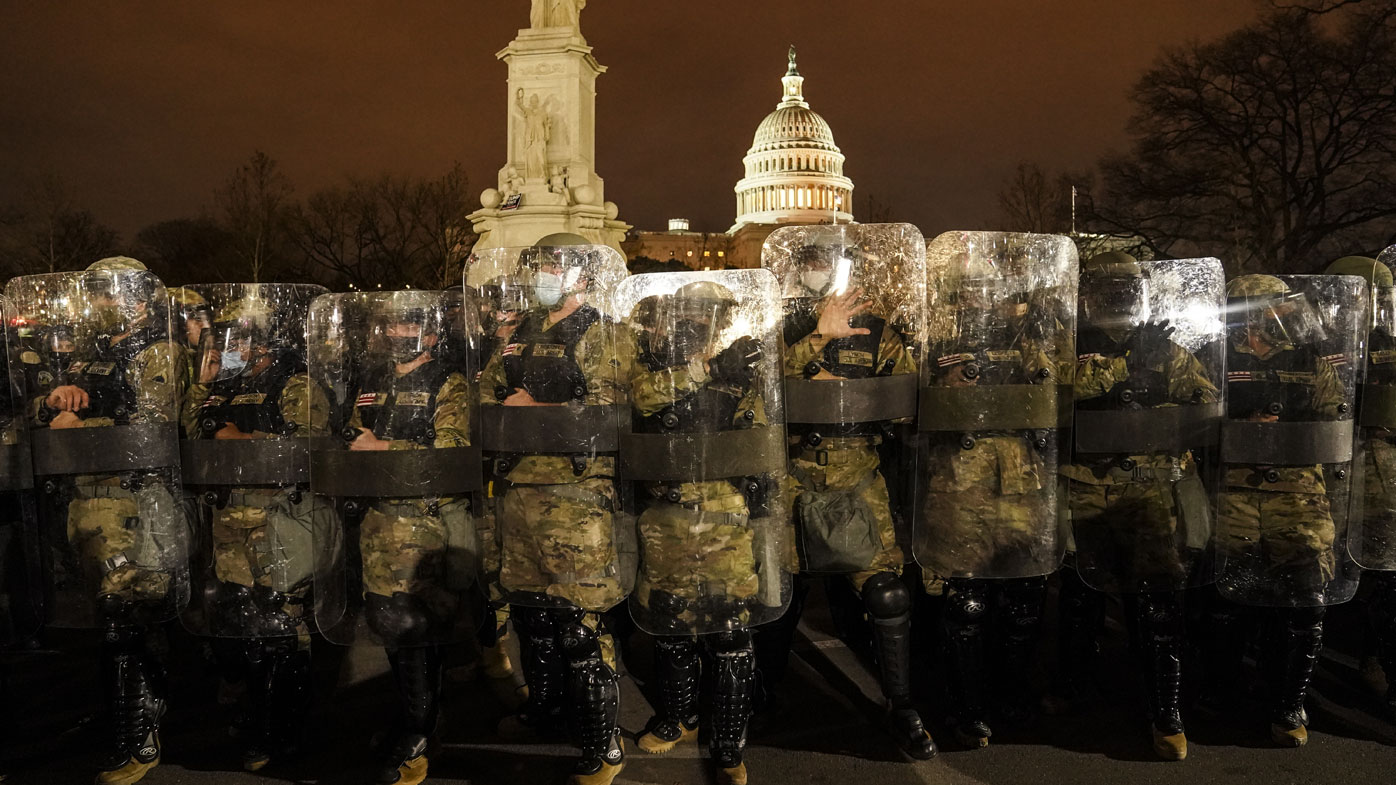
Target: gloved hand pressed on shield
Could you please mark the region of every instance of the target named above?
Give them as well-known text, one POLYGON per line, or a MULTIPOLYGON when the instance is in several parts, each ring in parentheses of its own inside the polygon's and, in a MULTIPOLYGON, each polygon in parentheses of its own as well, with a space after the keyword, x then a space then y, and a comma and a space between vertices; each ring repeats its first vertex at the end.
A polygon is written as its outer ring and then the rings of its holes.
POLYGON ((1127 362, 1132 370, 1150 368, 1166 363, 1169 356, 1169 349, 1172 344, 1171 337, 1176 329, 1166 320, 1157 322, 1148 322, 1141 325, 1131 334, 1125 345, 1128 355, 1127 362))
POLYGON ((762 348, 759 342, 748 336, 744 336, 716 355, 709 362, 709 372, 715 380, 729 382, 743 386, 750 385, 754 372, 754 367, 762 358, 762 348))

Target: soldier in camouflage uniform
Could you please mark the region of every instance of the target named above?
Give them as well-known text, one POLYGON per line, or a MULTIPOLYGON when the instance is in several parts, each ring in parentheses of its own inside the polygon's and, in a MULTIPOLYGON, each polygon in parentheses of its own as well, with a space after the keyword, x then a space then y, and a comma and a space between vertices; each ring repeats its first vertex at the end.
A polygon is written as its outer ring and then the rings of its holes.
MULTIPOLYGON (((748 778, 742 758, 755 674, 750 624, 763 585, 754 517, 768 517, 777 478, 767 475, 643 482, 645 505, 639 519, 641 567, 631 607, 641 627, 655 634, 660 710, 637 743, 647 753, 664 753, 699 734, 700 640, 707 651, 713 686, 710 749, 722 784, 744 785, 748 778)), ((730 288, 709 279, 681 285, 661 306, 655 294, 638 302, 634 311, 636 359, 629 377, 635 432, 650 434, 718 433, 770 427, 757 375, 763 352, 759 340, 742 335, 723 347, 711 345, 729 325, 738 301, 730 288)), ((710 476, 696 465, 707 453, 684 449, 682 441, 667 444, 683 463, 674 474, 694 478, 710 476)))
MULTIPOLYGON (((243 768, 258 771, 275 757, 289 757, 295 752, 310 700, 310 627, 306 618, 313 562, 312 503, 307 486, 292 479, 279 485, 217 485, 200 487, 211 544, 211 574, 203 575, 204 626, 195 631, 213 636, 215 650, 226 673, 241 675, 249 690, 248 718, 243 727, 243 768)), ((204 352, 219 354, 214 381, 191 387, 185 414, 185 430, 196 440, 235 441, 325 437, 328 433, 328 400, 323 390, 309 380, 303 346, 304 313, 273 312, 273 302, 247 295, 222 307, 212 327, 217 335, 204 352)), ((186 465, 186 483, 199 487, 196 468, 186 465)))
MULTIPOLYGON (((568 454, 501 453, 494 460, 495 515, 501 553, 500 584, 509 599, 512 623, 520 635, 522 664, 530 696, 517 714, 504 720, 499 731, 507 737, 557 734, 569 718, 573 738, 583 752, 570 781, 577 785, 609 785, 624 766, 624 751, 617 722, 619 694, 612 642, 599 616, 623 600, 627 592, 617 563, 614 516, 619 506, 615 482, 616 460, 612 455, 593 450, 568 454)), ((490 358, 479 381, 483 407, 608 407, 624 402, 612 324, 587 298, 592 282, 584 260, 606 250, 585 248, 583 237, 561 236, 520 252, 518 276, 526 279, 536 306, 527 312, 490 358)))
MULTIPOLYGON (((1277 644, 1270 653, 1276 698, 1271 715, 1271 738, 1279 745, 1297 747, 1307 743, 1305 696, 1321 649, 1326 585, 1336 576, 1335 527, 1323 466, 1270 466, 1227 463, 1218 511, 1218 549, 1226 565, 1217 582, 1221 593, 1213 613, 1207 692, 1214 702, 1238 682, 1242 650, 1236 632, 1243 619, 1243 607, 1226 598, 1229 593, 1259 604, 1294 605, 1274 610, 1270 618, 1277 644)), ((1301 322, 1307 302, 1280 279, 1265 275, 1244 275, 1228 282, 1227 405, 1229 422, 1306 422, 1350 418, 1350 407, 1332 363, 1314 348, 1319 337, 1301 322)))
MULTIPOLYGON (((386 745, 376 781, 384 785, 417 785, 428 775, 427 744, 436 727, 441 687, 442 641, 467 613, 454 577, 474 573, 475 566, 457 566, 458 549, 473 546, 468 497, 432 497, 379 498, 363 504, 357 547, 362 561, 363 617, 387 650, 401 703, 396 732, 386 745)), ((470 442, 470 388, 462 366, 447 364, 434 356, 443 331, 436 292, 395 292, 382 326, 386 354, 366 368, 346 401, 352 408, 345 434, 351 451, 415 450, 466 447, 470 442)))
MULTIPOLYGON (((1183 620, 1180 594, 1196 564, 1186 563, 1178 545, 1179 531, 1197 523, 1181 519, 1179 492, 1190 491, 1205 509, 1207 502, 1192 452, 1163 450, 1138 455, 1084 452, 1078 442, 1074 462, 1060 469, 1068 481, 1068 500, 1078 557, 1076 567, 1094 588, 1125 594, 1143 643, 1155 753, 1166 760, 1182 760, 1188 752, 1181 714, 1183 620)), ((1220 391, 1200 361, 1169 338, 1173 329, 1166 322, 1150 321, 1149 279, 1133 257, 1113 251, 1092 258, 1082 265, 1074 395, 1078 429, 1090 429, 1085 412, 1142 410, 1216 403, 1220 391)), ((1071 604, 1070 588, 1078 582, 1064 582, 1063 605, 1071 604)), ((1091 662, 1063 664, 1063 668, 1090 666, 1091 662)), ((1076 591, 1095 592, 1086 586, 1075 586, 1076 591)), ((1083 632, 1063 629, 1064 636, 1083 632)))
POLYGON ((1396 719, 1396 409, 1387 390, 1396 386, 1396 284, 1391 271, 1384 263, 1369 257, 1351 256, 1337 259, 1324 272, 1328 275, 1355 275, 1367 281, 1374 304, 1372 329, 1369 334, 1366 375, 1360 410, 1366 441, 1362 473, 1364 494, 1360 541, 1352 545, 1364 570, 1362 577, 1367 605, 1368 645, 1360 668, 1366 681, 1375 686, 1385 703, 1389 718, 1396 719))
POLYGON ((1075 256, 1058 248, 1052 260, 1025 255, 1028 249, 1055 237, 955 233, 934 240, 927 254, 950 260, 946 281, 933 284, 931 333, 921 408, 923 486, 916 549, 928 593, 945 592, 944 624, 952 698, 949 720, 958 742, 969 748, 987 747, 992 732, 988 721, 989 699, 995 698, 1001 716, 1020 725, 1032 719, 1032 670, 1040 631, 1046 576, 1060 565, 1055 472, 1062 404, 1072 369, 1071 332, 1063 327, 1065 307, 1074 307, 1075 256), (1008 247, 946 253, 945 244, 963 245, 966 238, 1008 247), (1001 389, 1042 404, 995 404, 993 394, 1001 389), (927 409, 942 387, 956 404, 927 409), (951 308, 937 316, 938 302, 951 308))
MULTIPOLYGON (((107 474, 84 474, 49 479, 44 490, 49 497, 65 498, 68 541, 77 558, 83 586, 95 587, 96 620, 104 631, 102 678, 111 716, 110 752, 100 762, 99 785, 123 785, 141 780, 160 760, 159 723, 165 710, 163 669, 149 643, 150 624, 173 617, 185 600, 183 578, 172 565, 186 560, 185 526, 168 471, 159 469, 107 474)), ((80 325, 74 361, 64 372, 58 386, 36 402, 36 424, 41 428, 66 429, 174 422, 184 389, 183 356, 169 339, 165 298, 158 282, 137 260, 120 257, 95 262, 81 277, 75 298, 92 301, 94 324, 80 325)))
MULTIPOLYGON (((879 452, 884 437, 883 422, 793 423, 789 424, 789 473, 797 482, 791 498, 802 546, 802 572, 843 573, 871 617, 884 695, 888 699, 891 730, 900 747, 913 758, 927 760, 937 754, 935 745, 913 704, 910 675, 910 630, 911 594, 900 579, 905 556, 898 544, 887 483, 879 452)), ((789 379, 822 380, 855 380, 917 374, 916 364, 903 338, 886 318, 873 312, 874 303, 859 286, 858 275, 869 261, 853 246, 841 250, 860 259, 845 290, 834 291, 833 259, 825 248, 806 246, 796 251, 803 295, 785 299, 784 374, 789 379)))

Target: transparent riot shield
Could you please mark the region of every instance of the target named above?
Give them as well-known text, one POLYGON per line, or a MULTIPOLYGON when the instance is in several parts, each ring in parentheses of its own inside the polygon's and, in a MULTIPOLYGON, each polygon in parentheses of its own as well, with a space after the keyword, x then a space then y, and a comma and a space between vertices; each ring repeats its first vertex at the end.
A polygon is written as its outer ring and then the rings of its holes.
POLYGON ((26 360, 37 362, 39 356, 26 347, 33 342, 20 336, 23 320, 8 301, 0 298, 5 328, 0 337, 4 344, 0 350, 0 425, 0 651, 33 637, 42 623, 42 586, 39 561, 37 514, 27 422, 24 414, 26 401, 24 364, 26 360), (11 344, 16 348, 11 360, 11 344))
POLYGON ((1360 516, 1353 518, 1353 529, 1348 539, 1349 552, 1363 569, 1387 571, 1396 570, 1396 290, 1391 287, 1373 287, 1372 329, 1369 334, 1366 377, 1360 391, 1359 422, 1365 447, 1360 475, 1363 491, 1363 510, 1360 516))
POLYGON ((1360 429, 1355 428, 1355 386, 1361 383, 1365 361, 1363 347, 1369 329, 1369 297, 1362 279, 1348 276, 1286 276, 1246 275, 1228 282, 1226 352, 1226 413, 1221 436, 1222 485, 1219 493, 1216 540, 1218 589, 1231 601, 1253 606, 1307 606, 1337 604, 1352 598, 1360 571, 1349 556, 1346 539, 1361 515, 1361 492, 1353 457, 1360 454, 1360 429))
POLYGON ((615 299, 616 313, 624 315, 615 344, 631 353, 620 364, 629 369, 630 423, 621 440, 621 477, 635 485, 640 570, 629 606, 638 626, 653 634, 701 634, 760 624, 781 616, 789 601, 789 509, 782 490, 787 472, 778 327, 781 307, 774 277, 765 270, 727 270, 710 272, 648 274, 631 277, 620 285, 615 299))
POLYGON ((474 337, 473 319, 457 337, 444 294, 432 290, 322 295, 312 303, 309 326, 309 377, 329 398, 328 437, 311 437, 310 478, 314 509, 312 515, 315 548, 314 613, 316 624, 329 640, 343 644, 365 639, 389 647, 455 642, 472 634, 479 614, 478 547, 473 514, 481 484, 480 453, 475 436, 475 390, 471 351, 457 351, 450 342, 474 337))
POLYGON ((984 232, 950 232, 930 241, 927 251, 927 333, 919 408, 919 499, 914 529, 916 558, 925 570, 945 578, 1004 578, 1041 576, 1053 572, 1061 562, 1065 541, 1059 526, 1058 455, 1066 456, 1065 430, 1070 417, 1077 287, 1077 254, 1070 240, 1061 236, 984 232))
POLYGON ((481 443, 493 468, 488 492, 493 509, 500 552, 500 587, 508 603, 536 606, 572 606, 600 612, 620 603, 633 587, 636 557, 625 489, 615 481, 620 422, 631 414, 621 376, 621 355, 615 341, 613 298, 627 271, 621 254, 608 246, 580 245, 490 249, 472 255, 466 268, 466 286, 490 286, 502 318, 491 326, 493 348, 481 375, 481 443))
POLYGON ((776 276, 782 295, 785 392, 790 446, 790 470, 800 489, 794 503, 802 570, 809 572, 850 572, 896 568, 905 558, 915 480, 915 420, 918 382, 916 354, 924 335, 925 239, 911 224, 849 225, 788 227, 773 232, 763 250, 762 265, 776 276))
POLYGON ((191 570, 192 597, 182 619, 187 629, 199 635, 244 638, 273 637, 308 632, 311 619, 310 592, 314 561, 312 516, 314 508, 309 490, 309 440, 329 436, 327 393, 310 380, 307 369, 306 328, 311 301, 327 291, 316 285, 262 283, 187 286, 205 305, 207 325, 191 342, 198 350, 191 358, 191 385, 187 394, 181 455, 184 487, 194 506, 191 570))
POLYGON ((188 530, 180 495, 178 448, 179 393, 185 372, 185 354, 171 341, 167 296, 161 280, 143 270, 94 265, 89 271, 20 277, 9 282, 5 291, 15 311, 39 336, 47 336, 10 359, 55 377, 25 404, 38 501, 48 623, 64 627, 95 627, 99 602, 105 614, 150 623, 174 618, 188 601, 188 530))
POLYGON ((1106 592, 1169 591, 1212 581, 1213 496, 1224 394, 1224 274, 1219 260, 1209 258, 1122 263, 1081 272, 1077 329, 1072 463, 1064 466, 1077 569, 1087 584, 1106 592))

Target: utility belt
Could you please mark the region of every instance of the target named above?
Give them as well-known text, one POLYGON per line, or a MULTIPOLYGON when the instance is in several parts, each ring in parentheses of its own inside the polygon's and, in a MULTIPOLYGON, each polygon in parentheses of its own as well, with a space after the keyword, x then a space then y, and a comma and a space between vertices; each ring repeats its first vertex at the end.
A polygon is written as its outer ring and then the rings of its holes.
POLYGON ((150 483, 165 485, 165 477, 159 472, 132 472, 104 478, 91 483, 75 482, 73 486, 75 496, 79 498, 127 498, 150 483))
POLYGON ((1186 475, 1194 463, 1189 456, 1174 456, 1153 460, 1139 456, 1119 456, 1110 458, 1078 460, 1076 464, 1086 468, 1097 478, 1102 480, 1109 479, 1117 483, 1176 482, 1186 475))
POLYGON ((390 516, 406 518, 427 517, 440 518, 440 507, 455 500, 451 498, 430 498, 421 500, 405 501, 375 500, 371 502, 370 508, 379 513, 390 516))
MULTIPOLYGON (((699 501, 682 501, 681 492, 679 485, 655 485, 648 489, 651 496, 668 504, 690 510, 704 512, 722 512, 730 510, 734 505, 746 505, 748 501, 746 495, 738 492, 699 501)), ((744 514, 738 517, 746 518, 744 514)))
POLYGON ((836 465, 866 459, 866 451, 878 447, 882 442, 882 438, 875 436, 845 437, 822 437, 816 433, 798 439, 792 437, 789 441, 791 458, 811 462, 821 466, 836 465))

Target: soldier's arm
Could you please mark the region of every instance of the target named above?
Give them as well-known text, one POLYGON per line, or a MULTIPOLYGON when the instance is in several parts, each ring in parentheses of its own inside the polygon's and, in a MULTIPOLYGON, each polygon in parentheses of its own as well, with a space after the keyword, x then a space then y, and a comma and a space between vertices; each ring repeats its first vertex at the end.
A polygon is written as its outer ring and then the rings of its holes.
POLYGON ((620 364, 611 327, 605 320, 599 320, 586 331, 575 348, 575 358, 582 372, 587 388, 586 405, 592 406, 616 404, 624 401, 626 396, 620 385, 620 364))
POLYGON ((733 425, 741 426, 746 423, 745 412, 749 410, 753 412, 751 423, 757 426, 763 426, 770 425, 764 407, 764 398, 754 387, 748 389, 738 404, 737 410, 733 416, 733 425))
POLYGON ((438 393, 436 410, 433 421, 435 433, 434 447, 440 448, 469 446, 470 442, 470 409, 469 382, 462 373, 452 373, 447 379, 438 393))
POLYGON ((1095 355, 1078 359, 1074 371, 1073 392, 1076 399, 1091 399, 1105 394, 1120 382, 1128 378, 1129 374, 1125 357, 1120 356, 1110 357, 1095 355))
POLYGON ((328 434, 329 406, 328 396, 319 386, 311 382, 305 374, 297 374, 288 381, 280 396, 280 410, 284 421, 295 426, 295 435, 318 437, 324 436, 328 434))
POLYGON ((1183 403, 1191 402, 1206 403, 1218 402, 1220 394, 1215 382, 1209 378, 1205 368, 1195 356, 1176 344, 1170 346, 1170 356, 1164 371, 1169 387, 1169 399, 1174 402, 1183 403))
POLYGON ((803 376, 805 367, 822 357, 822 347, 816 349, 813 333, 809 333, 785 349, 784 375, 788 377, 796 377, 803 376))
POLYGON ((207 401, 211 389, 210 385, 194 383, 190 385, 180 412, 181 424, 189 438, 197 438, 199 427, 199 415, 203 405, 207 401))
POLYGON ((880 375, 894 375, 913 374, 917 371, 915 362, 901 335, 888 324, 883 327, 874 370, 880 375), (887 367, 890 360, 892 368, 885 374, 881 374, 881 369, 887 367))
POLYGON ((136 410, 131 420, 145 423, 170 422, 178 417, 185 379, 184 370, 180 363, 180 354, 173 344, 166 342, 158 342, 144 349, 131 361, 130 380, 136 396, 136 410))
POLYGON ((488 360, 480 376, 478 389, 479 401, 482 405, 501 405, 495 393, 497 388, 506 384, 507 380, 503 365, 503 350, 508 346, 508 341, 504 341, 488 360))
POLYGON ((1339 409, 1347 400, 1336 372, 1329 361, 1318 356, 1315 360, 1315 382, 1312 395, 1311 406, 1317 416, 1335 419, 1339 418, 1339 409))

